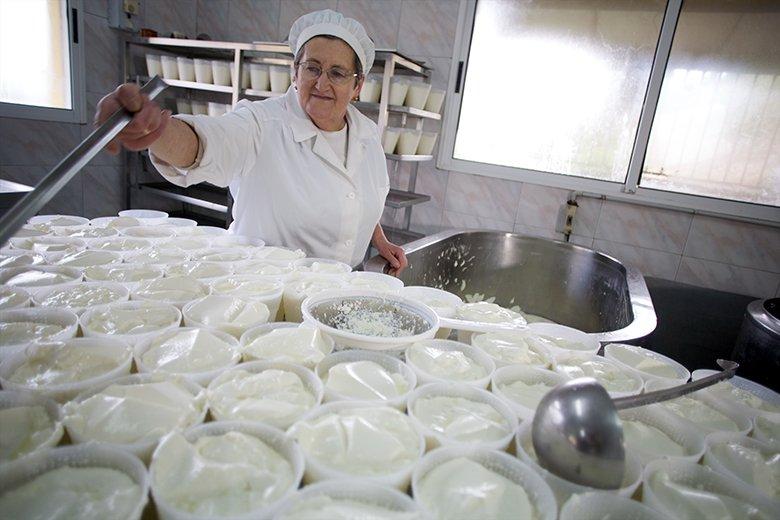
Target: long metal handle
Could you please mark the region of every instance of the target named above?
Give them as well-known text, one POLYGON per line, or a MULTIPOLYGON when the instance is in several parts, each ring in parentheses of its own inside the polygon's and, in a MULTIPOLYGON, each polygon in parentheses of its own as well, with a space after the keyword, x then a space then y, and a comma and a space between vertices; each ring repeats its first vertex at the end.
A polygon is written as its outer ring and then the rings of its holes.
MULTIPOLYGON (((132 120, 133 114, 122 108, 118 110, 96 129, 53 169, 47 175, 34 189, 23 197, 0 218, 0 244, 4 244, 33 216, 48 202, 97 154, 132 120)), ((151 99, 156 98, 168 85, 160 78, 156 76, 140 89, 141 93, 145 94, 151 99)))
POLYGON ((717 362, 723 371, 692 382, 670 388, 633 396, 612 399, 615 407, 619 410, 647 405, 676 398, 710 386, 734 376, 739 364, 733 361, 718 359, 717 362))

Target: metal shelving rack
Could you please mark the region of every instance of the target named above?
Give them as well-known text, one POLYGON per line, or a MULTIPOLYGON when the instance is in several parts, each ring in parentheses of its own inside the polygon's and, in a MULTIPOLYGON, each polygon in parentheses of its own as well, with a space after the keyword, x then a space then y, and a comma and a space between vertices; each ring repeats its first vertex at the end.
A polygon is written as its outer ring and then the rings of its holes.
MULTIPOLYGON (((146 38, 128 36, 123 41, 123 76, 126 81, 142 81, 148 78, 133 69, 133 49, 138 48, 195 58, 231 60, 235 73, 234 86, 224 86, 179 80, 165 80, 170 86, 187 90, 230 94, 232 106, 244 98, 267 98, 282 95, 274 92, 240 88, 243 74, 248 72, 240 64, 250 61, 274 65, 290 65, 293 59, 288 44, 268 42, 243 43, 154 37, 146 38)), ((131 207, 131 195, 134 189, 183 203, 185 207, 194 206, 224 215, 226 224, 230 221, 232 203, 227 189, 206 184, 185 188, 181 188, 165 182, 138 182, 135 173, 140 168, 148 168, 148 153, 136 154, 126 153, 124 164, 128 184, 126 206, 131 207)), ((425 119, 440 120, 441 114, 408 107, 389 105, 388 101, 391 79, 397 70, 429 78, 431 69, 392 50, 377 50, 374 70, 383 72, 383 82, 379 103, 354 102, 355 107, 367 114, 377 114, 377 123, 381 133, 386 128, 391 114, 401 116, 401 126, 407 126, 407 122, 413 122, 415 128, 421 130, 425 119)), ((433 155, 408 155, 386 154, 387 159, 393 162, 391 175, 398 175, 400 166, 409 162, 410 171, 409 182, 406 190, 391 189, 385 205, 395 210, 404 209, 404 225, 400 228, 386 228, 387 233, 406 241, 423 236, 409 230, 412 206, 431 200, 429 195, 415 193, 418 166, 420 162, 432 160, 433 155)))

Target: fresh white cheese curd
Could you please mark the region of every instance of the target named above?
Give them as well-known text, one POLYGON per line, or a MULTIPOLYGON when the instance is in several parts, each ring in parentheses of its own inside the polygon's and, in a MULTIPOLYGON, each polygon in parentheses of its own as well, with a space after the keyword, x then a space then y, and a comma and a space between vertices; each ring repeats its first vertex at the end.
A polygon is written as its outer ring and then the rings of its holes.
POLYGON ((319 330, 307 327, 293 327, 289 328, 277 328, 258 336, 241 338, 244 347, 243 356, 245 360, 258 360, 295 363, 311 369, 333 350, 333 342, 328 340, 319 330))
POLYGON ((485 352, 501 366, 513 364, 531 365, 546 368, 550 367, 552 363, 551 353, 545 345, 546 340, 529 331, 502 331, 476 335, 472 337, 471 344, 485 352))
POLYGON ((294 271, 302 273, 331 274, 341 274, 348 273, 353 269, 347 264, 333 260, 321 258, 301 258, 293 262, 293 267, 294 271))
POLYGON ((151 466, 154 495, 165 501, 168 506, 191 514, 212 517, 243 515, 259 510, 279 500, 294 485, 295 477, 290 462, 277 451, 257 437, 237 431, 230 431, 221 435, 203 436, 191 442, 178 432, 166 437, 155 452, 151 466))
POLYGON ((556 371, 572 379, 584 377, 593 377, 609 392, 623 395, 638 394, 642 391, 643 383, 640 377, 627 371, 616 364, 600 356, 584 354, 565 354, 556 359, 556 371))
POLYGON ((143 301, 139 302, 118 302, 117 303, 87 310, 80 318, 80 322, 82 330, 86 336, 94 335, 101 336, 120 336, 130 340, 142 339, 144 335, 177 327, 181 320, 181 312, 174 306, 160 303, 143 301))
POLYGON ((240 262, 246 260, 250 257, 250 253, 244 249, 233 248, 229 249, 218 250, 210 249, 203 251, 193 252, 191 260, 212 262, 229 263, 240 262))
POLYGON ((680 418, 690 422, 699 429, 708 432, 722 431, 727 432, 736 432, 740 429, 736 422, 731 418, 710 405, 703 401, 689 396, 683 396, 675 399, 662 402, 658 404, 665 409, 671 412, 680 418))
POLYGON ((0 310, 7 310, 28 307, 31 301, 30 295, 25 291, 23 289, 10 286, 0 286, 0 310))
POLYGON ((630 420, 622 419, 624 441, 626 448, 633 451, 640 451, 649 458, 676 457, 681 457, 687 455, 683 446, 676 442, 668 435, 660 429, 654 426, 638 420, 630 420))
POLYGON ((334 498, 325 494, 321 494, 303 499, 293 505, 287 510, 278 516, 278 520, 356 520, 360 519, 373 520, 421 520, 421 515, 416 512, 395 510, 365 501, 345 498, 334 498))
POLYGON ((499 387, 504 396, 516 403, 530 410, 535 410, 543 397, 557 385, 551 381, 527 382, 519 379, 515 381, 499 385, 499 387))
POLYGON ((108 251, 85 250, 74 253, 67 254, 56 262, 57 265, 68 267, 85 268, 93 266, 97 266, 121 263, 123 258, 117 253, 108 251))
POLYGON ((53 228, 58 227, 81 226, 89 223, 89 220, 83 217, 72 215, 39 215, 31 218, 28 222, 31 225, 45 225, 53 228))
POLYGON ((252 275, 276 277, 282 279, 289 275, 293 270, 292 266, 270 262, 265 260, 249 260, 233 264, 234 273, 238 275, 252 275))
MULTIPOLYGON (((2 392, 0 396, 0 463, 13 460, 47 447, 52 447, 59 442, 63 434, 62 423, 54 418, 43 402, 37 404, 31 399, 26 400, 20 399, 15 402, 3 402, 4 394, 11 394, 11 392, 2 392)), ((53 402, 49 405, 56 407, 53 402)))
POLYGON ((119 470, 103 467, 81 467, 61 466, 40 475, 28 482, 10 490, 4 491, 0 498, 0 517, 11 519, 31 519, 64 520, 72 519, 89 520, 103 520, 109 518, 130 518, 141 500, 143 492, 140 486, 125 473, 119 470))
POLYGON ((128 284, 137 284, 141 282, 158 279, 164 277, 164 272, 161 268, 157 266, 133 264, 119 264, 99 267, 89 267, 84 271, 85 277, 88 281, 107 281, 128 284))
POLYGON ((166 266, 166 276, 172 277, 179 276, 188 276, 200 280, 208 280, 230 275, 231 271, 230 267, 224 263, 202 262, 181 262, 171 264, 166 266))
POLYGON ((466 457, 457 457, 441 464, 432 469, 421 478, 416 488, 415 498, 438 519, 446 520, 456 518, 513 519, 528 519, 532 520, 540 518, 523 486, 505 477, 466 457))
POLYGON ((75 336, 78 329, 78 317, 73 313, 64 309, 52 309, 24 308, 22 309, 14 309, 0 312, 0 361, 7 355, 18 350, 18 347, 26 345, 34 341, 53 341, 64 340, 75 336))
POLYGON ((53 233, 53 229, 45 224, 33 225, 28 224, 21 227, 13 236, 13 238, 25 238, 34 237, 51 236, 53 233))
POLYGON ((233 275, 215 280, 210 283, 212 289, 214 294, 222 294, 250 298, 260 298, 269 296, 278 293, 280 298, 283 288, 283 284, 281 281, 271 278, 249 275, 233 275))
POLYGON ((183 309, 185 325, 190 326, 204 326, 216 328, 239 338, 245 331, 254 326, 266 323, 271 315, 268 307, 263 302, 230 296, 218 295, 210 295, 186 304, 183 309))
POLYGON ((164 435, 176 429, 184 429, 202 422, 205 411, 205 397, 202 392, 194 395, 192 388, 181 381, 132 375, 115 381, 89 395, 82 395, 64 406, 64 425, 74 442, 96 441, 121 445, 136 445, 146 443, 155 443, 164 435))
POLYGON ((278 368, 267 368, 256 371, 247 365, 256 365, 256 363, 248 363, 225 372, 212 381, 207 390, 207 395, 210 412, 217 421, 249 421, 262 422, 284 430, 288 428, 304 414, 318 404, 318 397, 310 390, 296 371, 296 367, 292 365, 277 364, 278 368))
POLYGON ((780 422, 764 416, 759 415, 754 418, 754 425, 752 433, 752 436, 759 440, 780 446, 780 422))
POLYGON ((650 488, 655 497, 674 518, 706 519, 753 520, 771 520, 764 513, 750 503, 715 489, 704 483, 693 483, 686 480, 673 478, 667 471, 661 469, 653 472, 647 477, 644 485, 650 488))
POLYGON ((187 328, 179 328, 156 336, 138 347, 139 353, 137 357, 145 372, 159 371, 175 374, 194 374, 214 371, 234 365, 241 358, 237 342, 233 337, 223 333, 213 332, 205 329, 187 328))
POLYGON ((100 217, 90 220, 90 226, 95 227, 110 228, 118 230, 141 225, 141 221, 139 219, 132 217, 110 216, 106 217, 100 217))
POLYGON ((284 290, 282 303, 284 310, 285 321, 292 322, 302 322, 301 304, 308 297, 317 294, 326 290, 342 288, 345 283, 343 277, 336 275, 324 275, 310 274, 307 276, 305 272, 300 278, 289 280, 284 290))
POLYGON ((364 289, 379 292, 397 292, 404 286, 402 281, 395 277, 381 273, 369 272, 351 272, 346 275, 345 279, 347 288, 354 289, 364 289))
POLYGON ((55 228, 54 231, 55 235, 59 236, 84 239, 91 239, 115 237, 119 235, 117 229, 107 227, 80 226, 76 227, 63 227, 55 228))
POLYGON ((0 252, 0 268, 24 267, 34 265, 41 265, 46 263, 44 256, 38 253, 34 253, 21 250, 9 249, 2 249, 0 252))
POLYGON ((175 234, 173 229, 167 226, 148 226, 140 225, 142 226, 128 227, 124 228, 120 231, 121 235, 125 236, 138 238, 153 239, 157 240, 162 239, 171 239, 175 234))
POLYGON ((498 410, 488 403, 457 396, 437 395, 429 395, 415 399, 411 412, 418 421, 425 427, 453 441, 466 443, 498 441, 511 433, 512 427, 498 410))
POLYGON ((82 274, 78 269, 67 267, 44 267, 31 266, 6 269, 0 271, 0 283, 10 286, 32 289, 57 285, 72 284, 80 282, 82 278, 82 274))
POLYGON ((41 237, 17 238, 11 238, 11 246, 14 248, 43 254, 51 258, 84 250, 87 246, 82 239, 71 238, 43 236, 41 237))
POLYGON ((419 286, 407 286, 400 289, 400 295, 420 302, 432 308, 440 318, 454 318, 456 314, 456 309, 463 304, 461 298, 452 293, 431 287, 419 286))
POLYGON ((330 367, 323 379, 326 388, 339 395, 359 400, 388 400, 396 398, 404 394, 410 390, 408 382, 401 373, 392 373, 374 361, 360 360, 349 362, 340 363, 330 367))
POLYGON ((14 345, 31 342, 37 340, 45 340, 64 331, 65 327, 57 324, 53 324, 30 321, 5 321, 0 323, 0 346, 14 345))
POLYGON ((210 242, 207 238, 191 237, 178 237, 171 239, 162 241, 157 244, 157 248, 163 250, 183 250, 189 253, 196 251, 200 251, 208 249, 210 246, 210 242))
POLYGON ((712 440, 704 457, 704 463, 717 471, 723 469, 776 500, 780 498, 780 451, 767 444, 752 442, 746 438, 730 438, 732 439, 712 440))
POLYGON ((42 307, 59 307, 66 308, 78 313, 89 307, 104 305, 127 300, 129 296, 128 290, 119 284, 105 283, 87 283, 56 288, 40 294, 35 297, 36 305, 42 307))
POLYGON ((558 352, 569 353, 573 352, 582 353, 596 354, 599 350, 601 346, 598 340, 584 332, 573 328, 553 323, 537 322, 529 325, 529 331, 546 340, 545 346, 556 356, 556 349, 558 352))
POLYGON ((271 246, 266 246, 255 249, 253 258, 278 262, 292 262, 298 259, 305 257, 305 253, 299 249, 293 250, 281 247, 271 246))
MULTIPOLYGON (((6 379, 13 383, 31 388, 72 383, 94 378, 113 371, 127 362, 131 354, 129 348, 122 344, 112 343, 101 344, 98 340, 75 339, 66 342, 37 344, 32 348, 25 350, 25 361, 16 366, 12 373, 6 379)), ((131 367, 127 366, 127 374, 131 367)))
POLYGON ((112 251, 122 253, 128 253, 136 251, 139 251, 150 248, 153 243, 149 240, 141 238, 129 237, 119 237, 115 238, 98 239, 90 242, 90 249, 97 250, 112 251))
POLYGON ((668 358, 650 350, 631 345, 621 344, 610 344, 605 347, 605 357, 627 366, 642 373, 643 377, 653 377, 688 381, 690 374, 687 369, 681 365, 668 358))
POLYGON ((456 318, 466 321, 482 323, 504 324, 508 324, 521 326, 526 324, 525 319, 518 313, 500 306, 494 303, 484 302, 466 303, 456 309, 456 318))
POLYGON ((184 250, 153 248, 132 253, 126 255, 125 260, 128 263, 132 263, 146 265, 162 265, 179 264, 189 259, 188 255, 184 250))
POLYGON ((205 296, 209 294, 209 288, 205 284, 194 278, 186 276, 178 276, 147 281, 139 284, 131 293, 131 299, 138 300, 156 301, 171 304, 180 307, 187 303, 205 296))
POLYGON ((780 406, 772 403, 747 390, 738 387, 728 381, 724 381, 703 390, 703 391, 718 398, 737 403, 742 407, 755 412, 767 412, 776 414, 780 413, 780 406))
POLYGON ((319 465, 322 475, 333 472, 364 477, 380 477, 407 471, 417 462, 424 448, 424 441, 409 417, 397 410, 386 406, 368 406, 357 403, 332 403, 312 412, 294 425, 289 432, 298 442, 307 457, 307 472, 311 473, 319 465))
MULTIPOLYGON (((415 368, 435 378, 451 381, 462 382, 471 382, 490 376, 490 371, 485 366, 467 353, 468 349, 459 349, 440 346, 433 342, 419 342, 409 347, 406 351, 406 360, 415 368)), ((471 348, 464 344, 464 347, 471 348)))

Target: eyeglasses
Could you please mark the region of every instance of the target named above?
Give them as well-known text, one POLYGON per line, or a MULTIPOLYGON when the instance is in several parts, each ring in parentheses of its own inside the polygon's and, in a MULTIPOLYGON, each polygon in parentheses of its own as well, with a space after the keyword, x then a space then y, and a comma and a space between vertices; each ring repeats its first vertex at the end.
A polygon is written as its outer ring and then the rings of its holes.
MULTIPOLYGON (((322 75, 323 71, 322 67, 315 62, 309 61, 304 61, 299 63, 298 67, 302 78, 306 80, 315 81, 322 75)), ((350 81, 351 79, 360 75, 359 73, 352 73, 339 67, 333 67, 325 71, 327 76, 331 82, 337 85, 343 85, 350 81)))

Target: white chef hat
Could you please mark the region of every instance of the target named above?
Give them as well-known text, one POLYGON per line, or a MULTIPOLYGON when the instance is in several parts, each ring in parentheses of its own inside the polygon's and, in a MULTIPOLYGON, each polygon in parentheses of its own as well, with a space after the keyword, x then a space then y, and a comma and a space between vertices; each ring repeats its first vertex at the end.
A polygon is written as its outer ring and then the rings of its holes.
POLYGON ((375 55, 375 46, 362 25, 357 20, 345 17, 340 13, 327 9, 309 13, 298 18, 292 25, 289 35, 289 46, 295 56, 307 41, 314 37, 322 35, 329 35, 337 37, 347 43, 355 52, 362 66, 364 75, 369 72, 373 63, 375 55))

